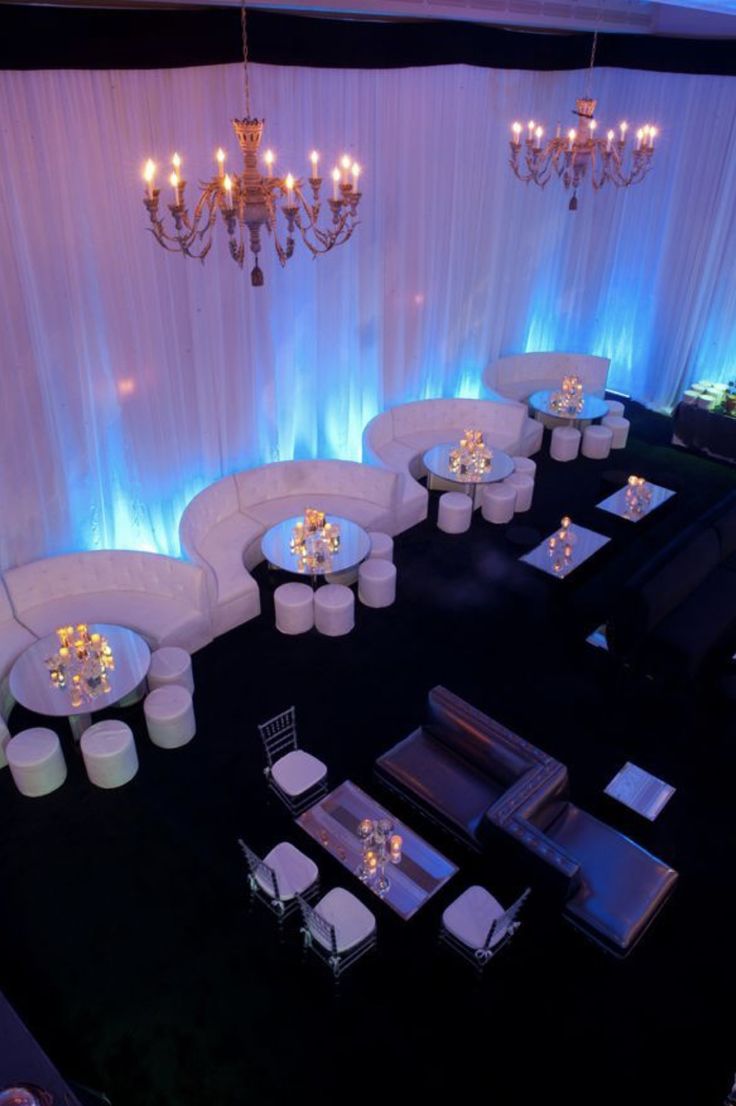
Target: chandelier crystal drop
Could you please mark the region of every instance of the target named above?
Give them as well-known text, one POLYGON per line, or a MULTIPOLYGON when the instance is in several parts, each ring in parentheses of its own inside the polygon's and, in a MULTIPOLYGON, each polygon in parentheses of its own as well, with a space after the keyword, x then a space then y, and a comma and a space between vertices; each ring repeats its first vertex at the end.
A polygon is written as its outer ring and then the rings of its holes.
MULTIPOLYGON (((574 113, 579 121, 563 135, 558 123, 555 137, 543 141, 546 129, 531 119, 526 126, 526 134, 522 140, 523 124, 513 122, 510 146, 510 165, 517 178, 526 183, 532 182, 543 189, 555 173, 566 190, 572 193, 568 207, 572 212, 578 208, 578 191, 587 179, 594 191, 600 190, 609 181, 617 187, 627 187, 642 181, 651 167, 657 129, 648 123, 636 129, 633 143, 629 141, 629 125, 625 120, 599 137, 595 112, 597 100, 588 96, 577 99, 574 113)), ((595 31, 588 74, 590 82, 594 63, 597 40, 595 31)))
POLYGON ((263 229, 272 236, 277 255, 282 267, 292 257, 298 235, 314 257, 348 241, 358 223, 357 215, 361 194, 358 183, 362 168, 345 153, 331 172, 332 194, 327 201, 329 216, 322 221, 320 154, 314 149, 309 156, 309 175, 306 182, 290 173, 281 178, 273 174, 275 155, 268 149, 263 156, 264 173, 259 166, 259 153, 265 121, 251 116, 245 7, 241 11, 246 116, 231 121, 243 158, 242 172, 225 172, 226 152, 220 147, 215 154, 217 169, 211 180, 200 182, 200 193, 191 213, 185 197, 186 183, 179 154, 174 152, 170 177, 171 199, 167 204, 171 219, 160 213, 160 189, 155 186, 156 164, 149 158, 142 173, 145 183, 144 203, 155 239, 164 249, 203 261, 211 249, 218 215, 226 230, 230 255, 242 270, 249 251, 254 263, 251 273, 252 286, 263 286, 264 278, 259 263, 263 229))

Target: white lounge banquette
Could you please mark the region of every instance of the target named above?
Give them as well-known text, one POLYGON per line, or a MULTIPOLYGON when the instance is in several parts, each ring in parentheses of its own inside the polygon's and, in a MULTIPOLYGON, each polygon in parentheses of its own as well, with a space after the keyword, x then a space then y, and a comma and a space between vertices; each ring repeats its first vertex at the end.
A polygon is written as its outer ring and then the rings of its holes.
POLYGON ((6 571, 4 581, 16 618, 37 637, 52 633, 58 626, 82 621, 118 624, 139 632, 153 647, 177 645, 192 653, 213 639, 206 574, 201 568, 170 557, 137 551, 100 550, 74 553, 41 559, 6 571))
POLYGON ((427 474, 421 458, 434 445, 459 440, 466 428, 480 429, 491 446, 513 454, 527 456, 538 449, 542 439, 543 427, 528 417, 526 406, 504 400, 453 399, 428 399, 395 406, 374 417, 365 427, 363 433, 363 461, 390 468, 403 476, 406 486, 403 497, 404 529, 427 517, 428 492, 417 480, 427 474))
POLYGON ((401 511, 401 483, 395 474, 354 462, 334 460, 276 462, 228 476, 202 490, 185 508, 180 522, 179 533, 182 551, 208 572, 211 583, 213 630, 218 635, 257 615, 261 609, 258 585, 249 573, 263 558, 260 546, 262 536, 269 527, 289 517, 301 515, 308 506, 355 521, 367 529, 380 530, 393 535, 406 528, 401 511))
POLYGON ((609 358, 586 354, 551 352, 532 352, 499 358, 488 366, 484 374, 484 382, 487 387, 510 399, 524 401, 537 390, 558 389, 564 376, 574 374, 580 377, 587 393, 602 396, 605 391, 610 362, 609 358))

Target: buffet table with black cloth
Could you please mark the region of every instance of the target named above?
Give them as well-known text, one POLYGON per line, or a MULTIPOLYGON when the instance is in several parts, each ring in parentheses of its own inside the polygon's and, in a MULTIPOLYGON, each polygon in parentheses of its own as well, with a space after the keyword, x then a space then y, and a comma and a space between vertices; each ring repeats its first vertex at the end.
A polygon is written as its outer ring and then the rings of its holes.
POLYGON ((53 1103, 65 1106, 80 1106, 79 1100, 71 1090, 1 992, 0 995, 0 1090, 12 1086, 34 1085, 53 1095, 53 1103))
POLYGON ((678 873, 624 835, 571 803, 568 798, 568 777, 566 767, 441 686, 429 692, 429 721, 379 758, 375 764, 379 778, 465 843, 484 850, 496 831, 514 840, 537 860, 539 871, 552 872, 564 893, 564 917, 608 950, 621 956, 630 952, 674 890, 678 873))
POLYGON ((673 417, 673 444, 685 446, 694 449, 701 450, 711 456, 736 463, 736 418, 728 415, 717 413, 694 404, 681 402, 675 409, 673 417))

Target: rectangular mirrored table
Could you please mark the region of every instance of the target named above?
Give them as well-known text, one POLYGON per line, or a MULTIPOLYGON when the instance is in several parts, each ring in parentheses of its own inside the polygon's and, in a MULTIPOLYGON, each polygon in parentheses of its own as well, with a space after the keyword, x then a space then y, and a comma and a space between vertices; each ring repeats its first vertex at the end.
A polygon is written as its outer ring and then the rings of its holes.
POLYGON ((654 510, 676 494, 672 490, 647 482, 648 486, 651 491, 651 499, 646 509, 641 511, 631 511, 626 500, 626 485, 599 503, 597 507, 616 516, 633 522, 637 522, 651 514, 654 510))
POLYGON ((351 781, 345 781, 297 819, 298 824, 357 877, 362 860, 362 845, 358 833, 358 825, 364 819, 388 819, 393 825, 393 832, 402 836, 402 854, 399 864, 386 864, 385 875, 389 884, 387 890, 380 895, 370 880, 363 880, 365 886, 376 894, 404 919, 408 919, 456 873, 457 867, 351 781))
POLYGON ((561 556, 559 544, 552 556, 547 542, 556 534, 550 535, 528 553, 522 556, 520 560, 556 578, 565 578, 601 548, 610 541, 608 537, 574 523, 571 528, 575 540, 572 546, 572 555, 568 558, 561 556))

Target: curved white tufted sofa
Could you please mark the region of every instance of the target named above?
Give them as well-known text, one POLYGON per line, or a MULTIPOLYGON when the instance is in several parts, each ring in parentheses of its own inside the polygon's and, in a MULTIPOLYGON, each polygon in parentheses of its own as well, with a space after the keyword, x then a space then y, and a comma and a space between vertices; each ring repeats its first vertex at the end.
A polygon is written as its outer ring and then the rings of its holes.
POLYGON ((6 571, 3 577, 16 619, 26 630, 39 637, 53 632, 58 626, 79 621, 112 623, 128 627, 141 634, 152 646, 177 645, 192 653, 213 639, 207 578, 202 568, 167 556, 136 551, 101 550, 80 552, 41 559, 6 571))
POLYGON ((391 469, 400 474, 404 483, 401 505, 403 530, 427 517, 428 492, 416 479, 426 474, 421 456, 435 444, 459 440, 465 429, 482 429, 490 446, 515 454, 527 455, 534 450, 526 448, 524 439, 528 424, 534 423, 534 435, 541 439, 541 426, 528 418, 526 407, 506 400, 452 399, 428 399, 395 406, 374 417, 365 427, 363 433, 363 461, 391 469))
POLYGON ((15 618, 10 601, 2 581, 0 579, 0 767, 4 766, 6 762, 3 750, 2 733, 3 729, 2 721, 8 719, 14 703, 8 684, 8 675, 13 663, 23 650, 36 640, 36 636, 18 622, 15 618))
POLYGON ((484 374, 484 384, 505 397, 522 402, 537 390, 559 388, 563 376, 574 373, 582 379, 585 392, 603 397, 610 365, 610 358, 586 354, 547 352, 534 352, 502 357, 488 366, 484 374))
POLYGON ((216 636, 259 614, 260 600, 258 587, 249 570, 262 560, 260 541, 266 530, 277 522, 303 513, 305 507, 313 507, 330 514, 345 517, 365 527, 395 534, 404 529, 400 508, 400 482, 396 474, 353 462, 334 460, 276 462, 228 476, 205 488, 185 508, 180 523, 179 532, 182 551, 208 573, 211 587, 213 630, 216 636))

